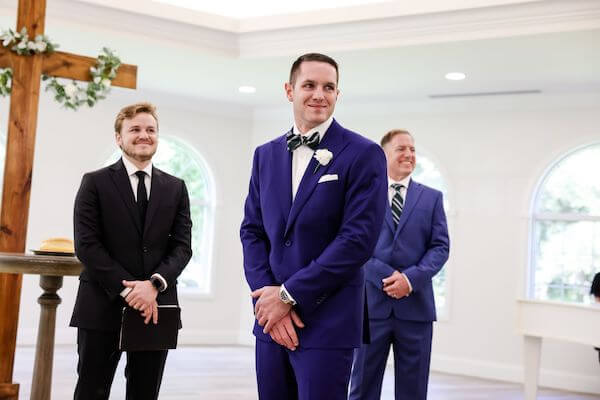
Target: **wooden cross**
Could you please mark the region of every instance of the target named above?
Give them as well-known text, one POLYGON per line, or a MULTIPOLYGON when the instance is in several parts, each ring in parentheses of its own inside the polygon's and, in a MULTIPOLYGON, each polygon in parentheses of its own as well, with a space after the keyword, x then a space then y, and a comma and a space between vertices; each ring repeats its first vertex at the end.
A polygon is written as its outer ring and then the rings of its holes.
MULTIPOLYGON (((87 81, 91 79, 89 68, 95 65, 96 59, 62 52, 55 52, 51 54, 36 54, 29 56, 20 56, 0 44, 0 68, 12 68, 13 76, 4 173, 4 184, 2 198, 2 209, 0 215, 0 252, 24 253, 25 249, 36 129, 41 75, 87 81)), ((22 276, 18 274, 0 274, 0 399, 18 399, 18 384, 12 383, 20 295, 22 276)), ((18 33, 24 26, 31 40, 44 32, 46 0, 19 0, 18 8, 17 27, 18 33)), ((137 70, 136 66, 122 64, 111 85, 135 89, 137 70)))

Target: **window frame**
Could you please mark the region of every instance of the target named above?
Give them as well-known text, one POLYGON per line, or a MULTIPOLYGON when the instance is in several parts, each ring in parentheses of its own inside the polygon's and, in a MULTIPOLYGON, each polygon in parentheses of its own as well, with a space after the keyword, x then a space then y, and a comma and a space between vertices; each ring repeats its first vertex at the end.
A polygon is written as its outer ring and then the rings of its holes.
POLYGON ((593 215, 573 213, 562 213, 540 212, 537 211, 542 193, 546 182, 558 165, 570 157, 579 152, 591 147, 600 146, 600 141, 594 141, 578 145, 560 153, 551 159, 536 182, 532 195, 529 210, 528 258, 527 263, 525 294, 526 298, 535 300, 546 301, 559 301, 571 304, 587 304, 584 302, 574 302, 563 299, 557 300, 549 300, 537 298, 535 294, 536 290, 536 261, 539 255, 536 239, 537 235, 537 223, 546 221, 581 222, 600 222, 600 215, 593 215))

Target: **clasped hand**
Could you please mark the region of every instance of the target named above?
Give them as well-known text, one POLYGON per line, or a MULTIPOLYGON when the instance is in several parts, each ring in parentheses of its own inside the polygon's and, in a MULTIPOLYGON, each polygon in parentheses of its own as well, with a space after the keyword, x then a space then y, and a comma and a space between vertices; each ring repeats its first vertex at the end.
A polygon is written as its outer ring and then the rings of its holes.
POLYGON ((396 299, 399 299, 409 295, 410 291, 410 288, 406 279, 404 275, 398 271, 394 271, 390 276, 382 280, 383 284, 383 291, 389 296, 396 299))
POLYGON ((158 293, 158 291, 149 280, 141 281, 124 281, 121 282, 124 286, 132 289, 125 298, 128 305, 136 310, 139 310, 145 319, 144 321, 146 325, 152 320, 154 324, 158 324, 158 305, 156 300, 158 293))
POLYGON ((295 350, 299 344, 299 340, 294 327, 303 328, 304 324, 299 317, 290 304, 286 304, 281 301, 279 297, 280 286, 266 286, 252 292, 251 296, 257 299, 255 306, 255 316, 259 325, 264 327, 263 332, 268 333, 275 342, 291 350, 295 350))

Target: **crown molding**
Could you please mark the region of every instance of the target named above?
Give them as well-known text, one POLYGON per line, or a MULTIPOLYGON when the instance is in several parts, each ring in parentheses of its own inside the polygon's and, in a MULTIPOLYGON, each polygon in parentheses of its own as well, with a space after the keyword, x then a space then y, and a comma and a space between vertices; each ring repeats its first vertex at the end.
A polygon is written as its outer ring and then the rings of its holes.
MULTIPOLYGON (((119 1, 124 5, 118 9, 110 6, 117 1, 111 0, 104 0, 100 2, 72 0, 54 0, 48 3, 46 14, 46 28, 53 24, 57 23, 68 29, 80 30, 83 26, 89 29, 106 30, 129 33, 144 38, 148 37, 159 41, 186 46, 209 53, 237 58, 239 54, 239 39, 237 33, 211 28, 210 17, 200 22, 206 22, 206 26, 188 23, 162 17, 159 12, 160 8, 150 7, 138 8, 132 7, 141 0, 119 1), (147 8, 157 15, 148 15, 147 8), (143 9, 145 13, 140 13, 139 9, 143 9)), ((0 0, 0 15, 14 16, 16 22, 17 0, 0 0)))
MULTIPOLYGON (((65 26, 73 25, 122 31, 173 43, 190 46, 201 51, 237 58, 265 57, 294 55, 309 51, 329 52, 405 46, 570 31, 600 29, 600 0, 542 0, 441 12, 419 13, 381 18, 372 17, 382 12, 364 13, 361 21, 330 23, 324 23, 328 18, 310 18, 314 13, 255 18, 244 21, 192 11, 186 11, 167 5, 140 0, 54 0, 48 6, 47 15, 49 19, 56 19, 65 26), (303 20, 305 26, 297 26, 303 20)), ((0 15, 15 15, 17 0, 0 0, 0 15)), ((475 0, 463 0, 467 4, 475 0)))
POLYGON ((380 48, 494 38, 557 32, 600 29, 600 2, 596 0, 551 0, 541 2, 418 15, 393 17, 383 19, 315 26, 309 28, 292 28, 270 31, 245 33, 240 35, 240 57, 282 56, 317 50, 322 52, 357 50, 371 48, 380 48))

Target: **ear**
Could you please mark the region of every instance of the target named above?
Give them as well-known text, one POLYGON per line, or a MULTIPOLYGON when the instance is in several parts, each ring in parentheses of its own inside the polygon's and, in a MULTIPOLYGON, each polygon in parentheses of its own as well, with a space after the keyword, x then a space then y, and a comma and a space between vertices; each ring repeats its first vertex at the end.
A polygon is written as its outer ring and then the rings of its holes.
POLYGON ((115 132, 115 140, 118 146, 121 147, 122 142, 122 138, 120 132, 115 132))
POLYGON ((291 103, 293 100, 293 86, 288 82, 286 82, 284 86, 284 89, 286 93, 286 96, 291 103))

